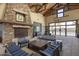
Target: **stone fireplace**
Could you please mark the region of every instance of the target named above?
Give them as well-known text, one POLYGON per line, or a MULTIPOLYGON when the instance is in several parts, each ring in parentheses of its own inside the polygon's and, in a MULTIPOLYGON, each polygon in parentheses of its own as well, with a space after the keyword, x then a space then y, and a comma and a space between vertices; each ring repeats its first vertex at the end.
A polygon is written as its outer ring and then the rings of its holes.
POLYGON ((17 38, 26 37, 31 36, 29 34, 30 32, 29 31, 31 27, 29 26, 16 25, 13 25, 14 31, 14 37, 17 38))
POLYGON ((3 30, 2 34, 3 32, 2 37, 2 43, 7 43, 12 42, 13 39, 23 37, 28 37, 28 36, 32 37, 32 27, 31 26, 21 25, 16 25, 7 23, 3 23, 3 30))

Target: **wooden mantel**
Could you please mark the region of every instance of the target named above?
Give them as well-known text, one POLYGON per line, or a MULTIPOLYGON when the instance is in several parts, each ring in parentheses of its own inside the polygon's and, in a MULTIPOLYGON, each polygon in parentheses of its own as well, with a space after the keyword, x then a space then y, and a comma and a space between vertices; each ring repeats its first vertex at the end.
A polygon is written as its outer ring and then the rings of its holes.
POLYGON ((28 26, 32 26, 32 24, 21 23, 15 22, 10 22, 4 21, 0 21, 0 23, 6 23, 14 25, 19 25, 28 26))

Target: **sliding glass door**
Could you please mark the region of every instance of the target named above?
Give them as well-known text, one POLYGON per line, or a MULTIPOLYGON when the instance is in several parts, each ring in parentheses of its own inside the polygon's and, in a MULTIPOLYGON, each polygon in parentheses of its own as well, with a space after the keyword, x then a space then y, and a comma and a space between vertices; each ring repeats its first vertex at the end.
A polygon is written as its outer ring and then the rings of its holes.
POLYGON ((76 34, 76 22, 75 21, 71 22, 72 21, 68 22, 67 23, 67 36, 75 36, 76 34))
POLYGON ((65 36, 65 26, 61 26, 61 35, 65 36))
POLYGON ((51 23, 53 24, 50 24, 50 28, 49 31, 50 29, 50 34, 53 35, 55 35, 55 23, 51 23))
POLYGON ((50 34, 55 35, 68 36, 75 36, 76 32, 76 21, 69 21, 65 22, 55 23, 51 23, 50 26, 50 34))
POLYGON ((56 35, 60 35, 60 26, 56 26, 56 35))
POLYGON ((74 25, 72 26, 67 26, 67 36, 75 36, 76 32, 75 34, 76 28, 75 30, 76 26, 74 25))
POLYGON ((61 32, 60 31, 61 35, 65 36, 65 22, 60 22, 60 26, 61 32))

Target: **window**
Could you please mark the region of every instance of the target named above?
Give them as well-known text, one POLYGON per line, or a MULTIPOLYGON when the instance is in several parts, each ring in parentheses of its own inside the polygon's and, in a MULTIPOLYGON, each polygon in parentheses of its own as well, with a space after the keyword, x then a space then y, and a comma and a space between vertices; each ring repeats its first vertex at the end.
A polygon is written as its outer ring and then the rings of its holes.
POLYGON ((76 21, 71 21, 67 22, 67 25, 75 25, 76 23, 76 21))
POLYGON ((59 9, 57 12, 57 16, 59 17, 63 17, 64 15, 64 10, 63 9, 59 9))
POLYGON ((61 22, 60 25, 64 26, 65 24, 65 22, 61 22))
POLYGON ((49 23, 50 27, 49 26, 50 33, 51 35, 55 35, 55 23, 51 23, 50 25, 49 23))
POLYGON ((38 32, 40 32, 40 27, 38 25, 36 28, 37 33, 38 32))
POLYGON ((55 35, 68 36, 76 36, 76 21, 68 21, 64 22, 54 23, 51 23, 49 24, 50 28, 49 27, 50 33, 50 34, 55 35), (55 25, 54 26, 54 24, 55 24, 55 25))
POLYGON ((75 34, 76 28, 76 26, 74 25, 69 25, 71 26, 67 26, 67 36, 75 36, 76 32, 75 34))
POLYGON ((25 17, 25 15, 20 13, 16 13, 16 20, 19 21, 24 21, 25 17))

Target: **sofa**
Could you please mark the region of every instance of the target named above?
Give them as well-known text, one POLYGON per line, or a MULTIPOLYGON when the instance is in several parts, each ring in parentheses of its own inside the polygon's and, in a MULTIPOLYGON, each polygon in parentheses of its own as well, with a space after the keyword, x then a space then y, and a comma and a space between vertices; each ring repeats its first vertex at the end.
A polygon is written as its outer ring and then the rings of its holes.
POLYGON ((38 39, 49 40, 47 41, 52 41, 56 40, 55 36, 53 35, 41 35, 43 36, 38 36, 38 39))

